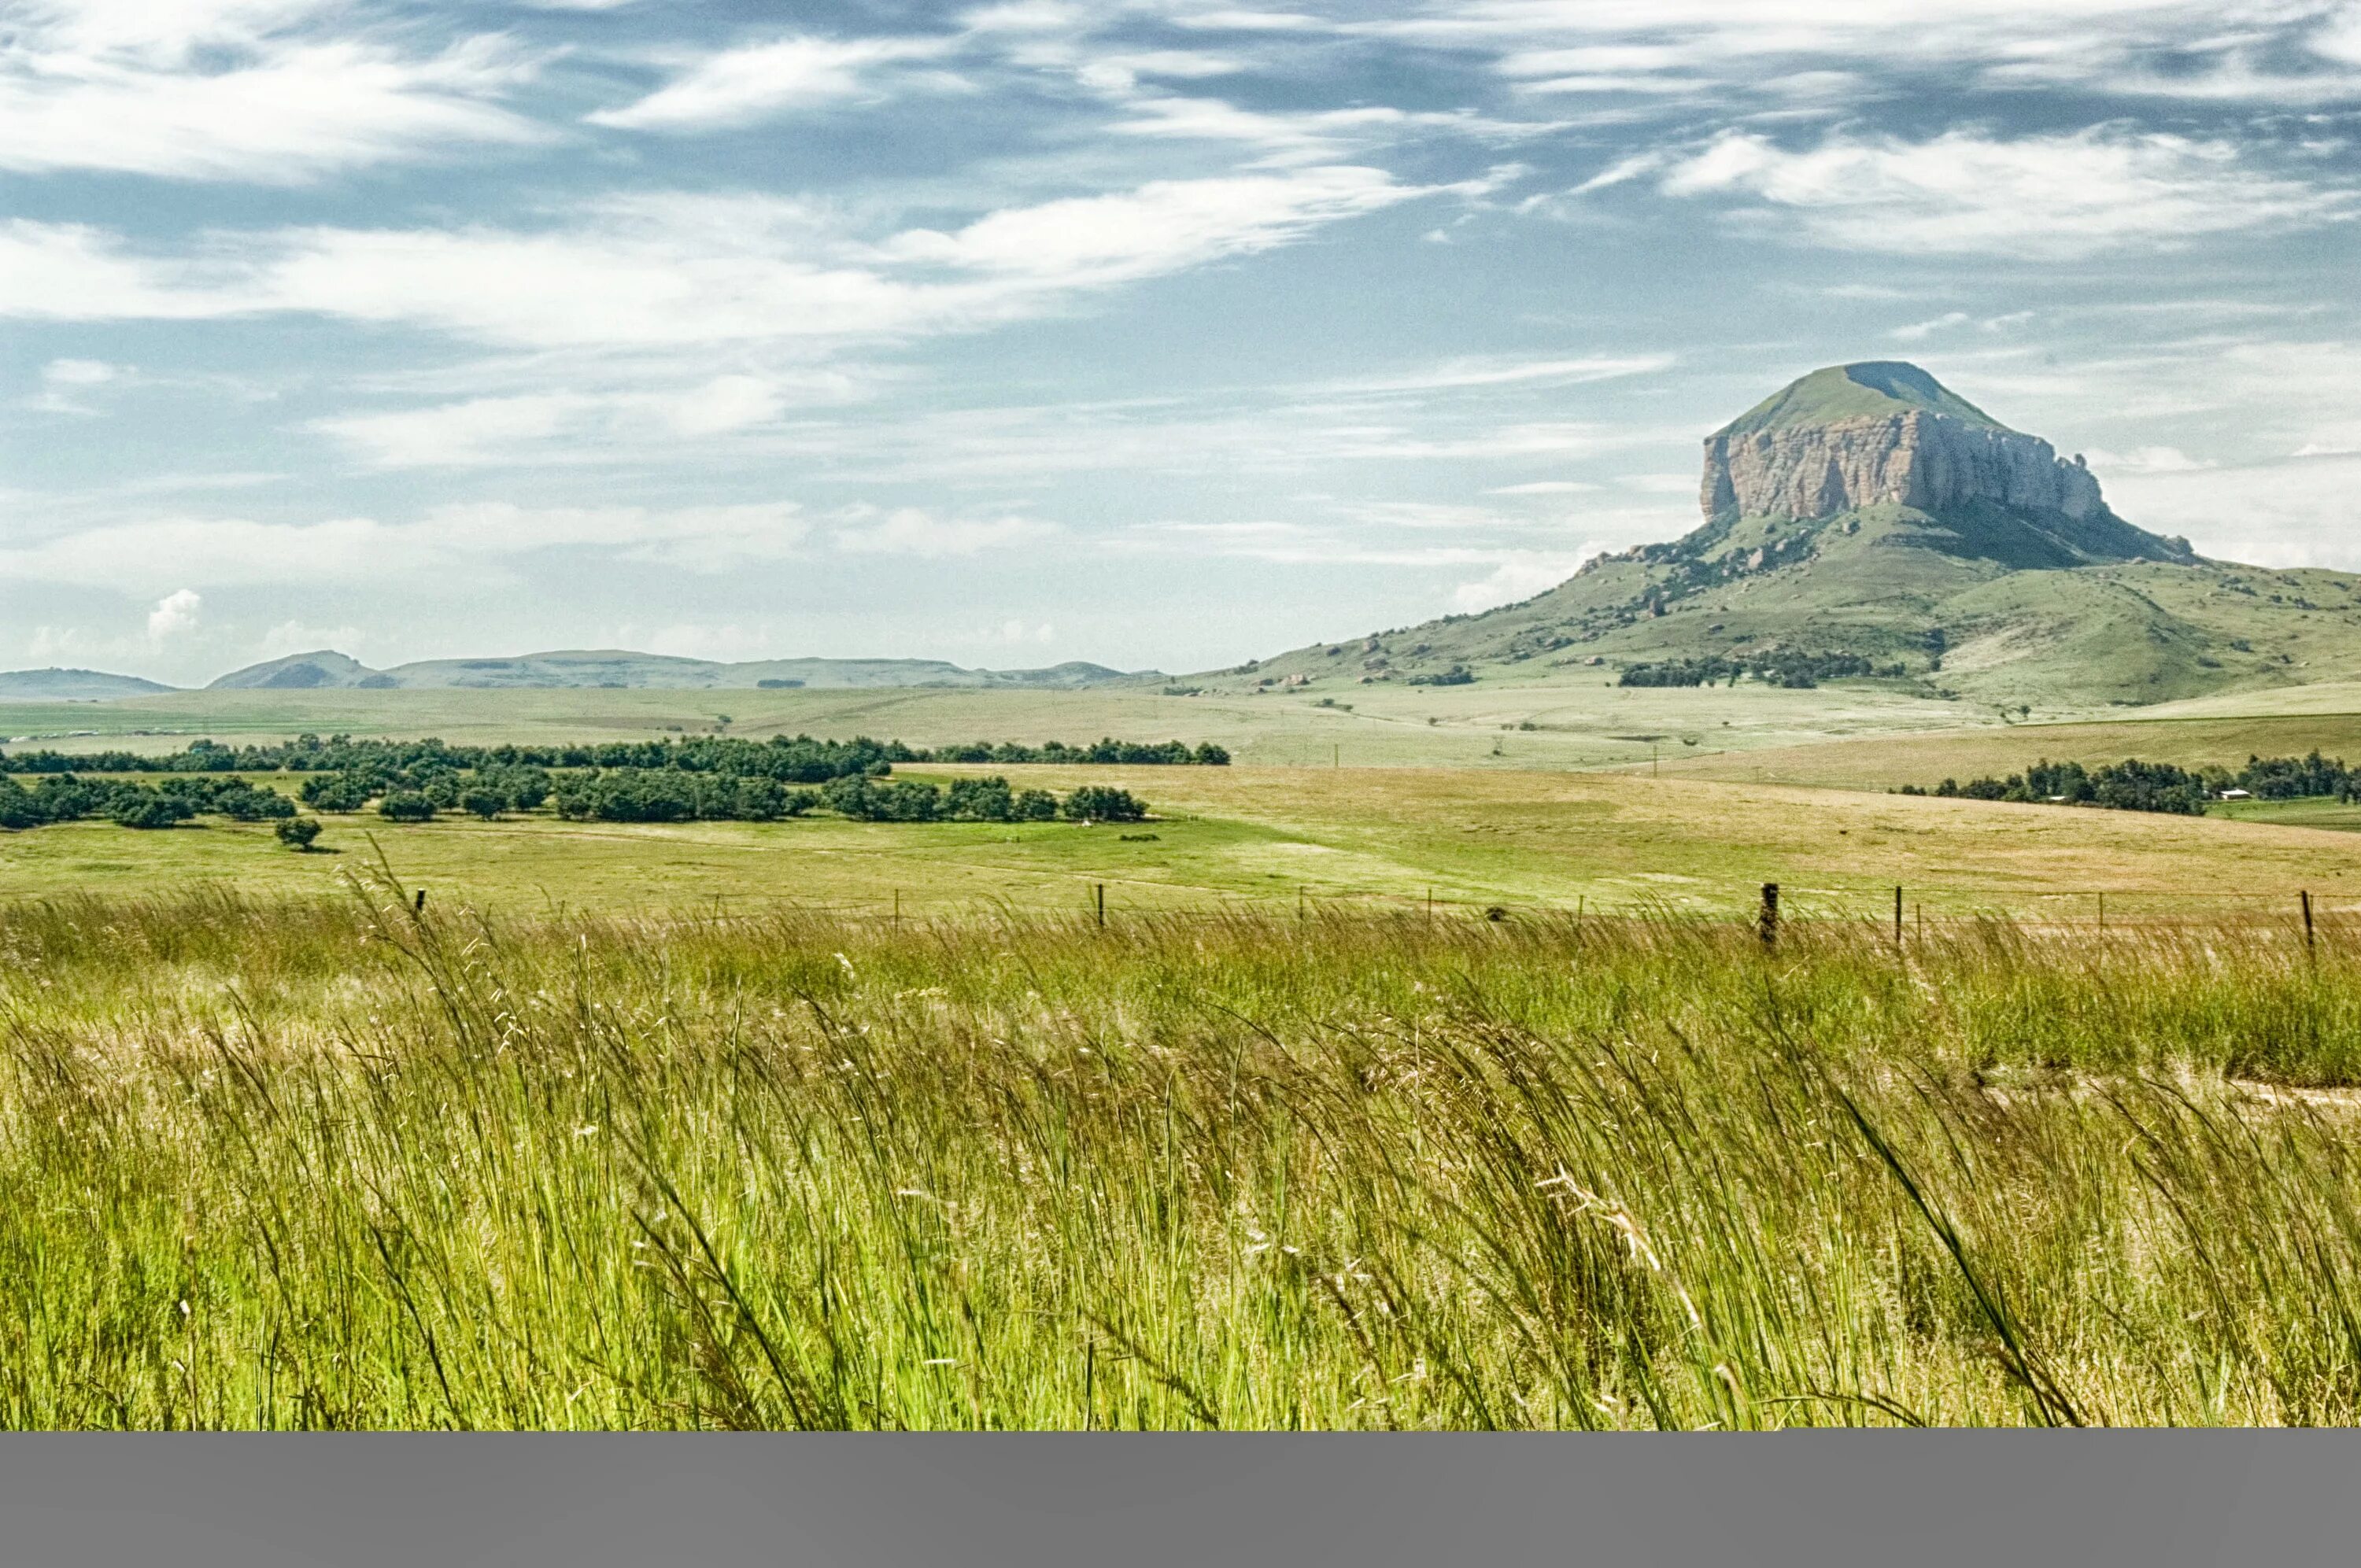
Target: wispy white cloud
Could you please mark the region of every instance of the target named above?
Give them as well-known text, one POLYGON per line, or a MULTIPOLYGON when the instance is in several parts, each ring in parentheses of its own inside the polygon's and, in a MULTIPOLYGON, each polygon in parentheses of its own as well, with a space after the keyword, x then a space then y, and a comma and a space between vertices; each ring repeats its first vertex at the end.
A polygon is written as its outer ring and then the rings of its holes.
POLYGON ((1293 244, 1321 228, 1433 192, 1368 167, 1319 166, 1266 174, 1150 182, 1134 189, 999 209, 955 229, 909 229, 873 243, 821 225, 800 209, 770 198, 641 199, 606 205, 584 224, 556 230, 306 228, 211 235, 202 246, 174 253, 142 252, 94 226, 16 221, 0 226, 0 315, 67 320, 199 319, 292 312, 434 329, 482 342, 539 348, 648 347, 785 339, 855 339, 968 329, 1059 308, 1075 295, 1293 244))
POLYGON ((85 528, 0 551, 0 573, 11 578, 140 592, 194 583, 209 588, 328 583, 428 586, 457 570, 495 571, 544 550, 589 551, 614 560, 648 562, 696 572, 715 572, 799 553, 810 530, 799 506, 787 502, 680 507, 528 508, 503 501, 440 505, 411 521, 389 522, 360 517, 295 522, 185 516, 138 518, 85 528))
POLYGON ((1665 169, 1657 186, 1668 197, 1738 198, 1751 219, 1791 223, 1814 240, 1842 248, 1908 254, 1985 254, 2037 258, 2076 258, 2131 247, 2177 247, 2213 234, 2255 234, 2347 219, 2356 211, 2351 190, 2256 170, 2232 143, 2102 126, 2075 133, 2006 138, 1958 130, 1921 142, 1834 134, 1808 149, 1789 150, 1761 133, 1730 131, 1665 169))
POLYGON ((1492 55, 1496 70, 1530 90, 1754 99, 1814 94, 1827 79, 1848 79, 1851 102, 1884 94, 1910 77, 2004 88, 2072 87, 2114 95, 2299 104, 2355 95, 2361 81, 2346 70, 2350 15, 2331 0, 1933 0, 1905 7, 1871 0, 1481 0, 1353 24, 1354 31, 1411 44, 1492 55), (2308 69, 2305 57, 2334 63, 2308 69))
POLYGON ((1305 393, 1380 394, 1400 392, 1432 392, 1534 384, 1582 384, 1664 372, 1675 363, 1674 356, 1663 354, 1537 358, 1457 358, 1422 369, 1371 375, 1309 384, 1302 389, 1305 393))
POLYGON ((982 552, 1039 541, 1057 532, 1050 524, 1021 516, 974 518, 942 517, 918 508, 902 508, 881 513, 872 509, 856 510, 831 535, 835 548, 848 553, 905 555, 929 558, 974 555, 982 552))
POLYGON ((79 358, 58 358, 44 366, 40 374, 40 391, 25 400, 25 406, 39 411, 90 416, 100 412, 87 399, 100 389, 126 380, 131 373, 126 368, 101 361, 79 358))
MULTIPOLYGON (((668 448, 677 452, 681 441, 732 435, 775 422, 787 408, 788 389, 779 379, 732 373, 677 388, 632 391, 535 393, 486 397, 390 411, 329 416, 313 421, 309 428, 340 441, 366 463, 385 468, 468 467, 519 462, 645 461, 668 448)), ((822 378, 819 384, 836 388, 838 378, 822 378)))
POLYGON ((536 64, 493 36, 464 38, 424 55, 357 33, 320 33, 308 26, 341 9, 322 0, 174 0, 170 3, 53 4, 34 0, 12 7, 0 39, 0 170, 107 170, 176 179, 282 183, 310 181, 332 172, 467 147, 535 142, 547 134, 500 101, 533 75, 536 64))
POLYGON ((1966 312, 1951 311, 1941 315, 1892 329, 1886 335, 1897 341, 1909 342, 1922 341, 1935 334, 1949 328, 1965 324, 1972 319, 1966 312))
POLYGON ((716 52, 687 64, 662 87, 627 105, 596 112, 586 117, 592 123, 613 128, 673 131, 697 131, 751 124, 776 115, 877 93, 880 67, 941 58, 956 42, 943 38, 873 38, 844 39, 796 36, 716 52))

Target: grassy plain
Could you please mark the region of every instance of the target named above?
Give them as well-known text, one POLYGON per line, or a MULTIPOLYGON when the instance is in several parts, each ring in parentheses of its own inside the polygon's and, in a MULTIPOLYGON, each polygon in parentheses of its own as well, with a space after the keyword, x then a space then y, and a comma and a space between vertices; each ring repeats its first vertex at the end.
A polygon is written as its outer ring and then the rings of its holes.
POLYGON ((0 704, 0 740, 18 736, 17 748, 175 750, 195 738, 270 740, 309 732, 439 737, 456 743, 626 739, 711 732, 723 715, 736 736, 808 733, 835 739, 864 734, 925 747, 975 740, 1082 742, 1108 734, 1128 740, 1217 740, 1246 763, 1537 768, 1612 766, 1665 754, 1951 726, 1985 716, 1957 706, 1870 689, 1634 690, 1591 675, 1578 680, 1506 679, 1452 688, 1342 687, 1334 692, 1166 696, 1155 688, 1046 693, 931 689, 698 692, 641 690, 206 691, 104 704, 0 704))
POLYGON ((2332 920, 2314 956, 2284 929, 2039 933, 1993 922, 1943 923, 1900 944, 1864 927, 1798 927, 1768 961, 1739 924, 1346 914, 886 923, 786 913, 756 919, 478 920, 384 890, 374 901, 81 900, 0 906, 0 1426, 16 1427, 1733 1428, 1936 1423, 2350 1423, 2361 1419, 2360 1121, 2342 1086, 2361 1080, 2361 934, 2332 920))
POLYGON ((1662 771, 1686 777, 1882 791, 1906 784, 1932 786, 1947 777, 2004 776, 2041 760, 2109 764, 2130 758, 2193 767, 2211 763, 2235 768, 2253 756, 2301 756, 2313 750, 2361 761, 2361 711, 2323 713, 2128 718, 2100 722, 2022 724, 1766 748, 1748 752, 1665 759, 1662 771))
POLYGON ((1752 905, 1761 882, 1779 881, 1790 907, 1870 913, 1887 908, 1894 883, 1932 909, 2088 915, 2092 894, 2107 892, 2118 912, 2291 908, 2299 887, 2331 902, 2361 898, 2361 839, 2289 826, 1583 773, 1235 767, 905 769, 914 778, 991 770, 1062 792, 1082 783, 1116 784, 1148 799, 1159 819, 1137 826, 854 823, 823 816, 778 823, 565 823, 545 812, 486 823, 452 817, 409 827, 368 813, 331 817, 314 853, 290 853, 261 826, 203 818, 204 826, 142 832, 93 821, 0 835, 0 897, 51 897, 76 892, 133 894, 206 881, 255 893, 327 895, 382 854, 397 876, 438 898, 519 910, 571 907, 615 912, 790 904, 847 911, 975 911, 998 903, 1036 910, 1079 910, 1102 883, 1115 911, 1334 899, 1623 910, 1645 905, 1727 913, 1752 905))

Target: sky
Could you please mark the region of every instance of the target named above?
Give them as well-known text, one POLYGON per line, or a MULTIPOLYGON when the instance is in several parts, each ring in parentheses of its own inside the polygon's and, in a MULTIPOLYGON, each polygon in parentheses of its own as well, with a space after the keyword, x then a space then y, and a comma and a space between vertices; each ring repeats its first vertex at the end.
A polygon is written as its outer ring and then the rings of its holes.
POLYGON ((1016 0, 983 5, 675 0, 0 0, 0 666, 90 666, 192 685, 253 660, 330 646, 370 663, 607 646, 710 658, 926 657, 1005 669, 1073 661, 1183 672, 1530 597, 1587 557, 1695 526, 1700 438, 1792 378, 1830 362, 1906 357, 2006 422, 2086 455, 2118 513, 2224 559, 2361 569, 2361 3, 2299 0, 1438 0, 1373 6, 1308 0, 1016 0))

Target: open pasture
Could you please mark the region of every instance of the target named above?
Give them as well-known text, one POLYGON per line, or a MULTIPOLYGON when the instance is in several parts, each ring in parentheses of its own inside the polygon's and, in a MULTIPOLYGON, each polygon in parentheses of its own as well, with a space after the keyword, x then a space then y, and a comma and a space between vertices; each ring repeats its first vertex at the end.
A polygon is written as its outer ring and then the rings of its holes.
MULTIPOLYGON (((2253 907, 2279 919, 2308 888, 2327 906, 2361 899, 2361 839, 2304 827, 1736 784, 1620 773, 1232 767, 975 767, 1062 792, 1084 784, 1115 784, 1148 800, 1158 818, 1140 825, 861 823, 823 816, 768 824, 562 822, 545 811, 487 823, 447 815, 425 825, 391 825, 372 812, 328 817, 318 851, 298 855, 276 844, 268 827, 222 821, 151 832, 91 821, 0 835, 0 897, 134 894, 208 882, 258 894, 326 894, 379 861, 437 899, 519 909, 577 908, 621 912, 793 905, 852 911, 1080 910, 1102 883, 1115 911, 1320 900, 1604 909, 1652 906, 1722 913, 1751 906, 1760 883, 1780 882, 1792 910, 1882 916, 1896 883, 1928 909, 2087 916, 2092 895, 2105 892, 2121 917, 2253 907)), ((957 769, 904 769, 906 776, 944 778, 957 769)))

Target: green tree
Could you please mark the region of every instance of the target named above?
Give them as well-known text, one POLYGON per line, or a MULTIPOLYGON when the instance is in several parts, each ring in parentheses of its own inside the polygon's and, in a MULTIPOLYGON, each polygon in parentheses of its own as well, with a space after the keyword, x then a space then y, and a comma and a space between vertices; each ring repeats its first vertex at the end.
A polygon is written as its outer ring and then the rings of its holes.
POLYGON ((458 805, 471 814, 487 822, 493 820, 509 803, 509 795, 482 784, 474 784, 460 793, 458 805))
POLYGON ((193 814, 186 802, 177 796, 142 792, 138 798, 126 800, 116 806, 113 814, 115 821, 124 827, 143 829, 170 828, 193 814))
POLYGON ((421 823, 431 820, 435 814, 435 803, 425 795, 417 791, 399 790, 386 795, 379 803, 379 811, 387 820, 404 823, 421 823))
POLYGON ((1061 814, 1071 821, 1136 822, 1145 818, 1148 806, 1125 790, 1103 785, 1082 785, 1071 792, 1064 802, 1061 814))
POLYGON ((296 816, 280 819, 273 829, 280 844, 300 852, 308 852, 323 828, 317 817, 296 816))

